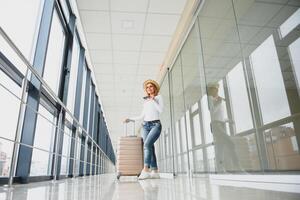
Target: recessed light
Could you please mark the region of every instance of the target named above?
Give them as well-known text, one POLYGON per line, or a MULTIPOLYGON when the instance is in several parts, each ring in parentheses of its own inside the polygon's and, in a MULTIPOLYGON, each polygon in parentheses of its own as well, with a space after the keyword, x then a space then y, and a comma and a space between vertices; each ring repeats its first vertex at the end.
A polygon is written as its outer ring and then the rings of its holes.
POLYGON ((130 29, 134 28, 134 21, 132 20, 122 20, 122 28, 125 29, 130 29))

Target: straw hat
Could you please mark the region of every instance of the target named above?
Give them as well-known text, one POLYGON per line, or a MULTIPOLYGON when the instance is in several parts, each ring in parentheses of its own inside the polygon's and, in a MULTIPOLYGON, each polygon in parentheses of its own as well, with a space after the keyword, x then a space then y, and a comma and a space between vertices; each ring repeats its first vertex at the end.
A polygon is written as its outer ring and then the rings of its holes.
POLYGON ((145 81, 143 85, 145 92, 146 90, 146 88, 147 84, 151 83, 152 84, 156 87, 157 91, 157 94, 159 92, 160 88, 159 84, 155 81, 150 79, 149 79, 145 81))
POLYGON ((214 88, 219 89, 219 83, 215 82, 211 83, 210 82, 207 86, 207 88, 214 88))

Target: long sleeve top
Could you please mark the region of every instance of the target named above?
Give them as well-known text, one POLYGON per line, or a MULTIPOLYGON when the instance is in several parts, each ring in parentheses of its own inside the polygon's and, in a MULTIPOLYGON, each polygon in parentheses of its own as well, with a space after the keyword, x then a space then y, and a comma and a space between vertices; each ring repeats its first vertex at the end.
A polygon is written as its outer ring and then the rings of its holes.
POLYGON ((163 109, 163 100, 161 96, 162 95, 158 95, 153 99, 147 99, 145 100, 143 105, 143 109, 140 115, 135 117, 130 117, 129 119, 134 121, 142 119, 145 121, 148 121, 159 120, 159 114, 162 113, 163 109))
POLYGON ((225 116, 225 100, 221 97, 215 98, 211 96, 209 96, 208 99, 209 102, 208 102, 211 115, 212 122, 213 121, 219 121, 224 122, 228 121, 225 116))

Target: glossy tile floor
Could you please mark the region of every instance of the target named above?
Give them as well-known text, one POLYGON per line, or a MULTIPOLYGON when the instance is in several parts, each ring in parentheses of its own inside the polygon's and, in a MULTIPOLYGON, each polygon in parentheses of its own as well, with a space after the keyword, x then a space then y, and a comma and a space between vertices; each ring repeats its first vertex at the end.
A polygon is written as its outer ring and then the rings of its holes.
POLYGON ((135 177, 121 177, 120 181, 116 181, 115 175, 102 175, 98 176, 84 177, 73 179, 67 179, 63 180, 33 183, 21 185, 15 185, 11 188, 4 187, 0 187, 0 199, 3 200, 84 200, 141 200, 190 200, 198 199, 212 200, 236 200, 234 199, 251 200, 300 200, 300 194, 294 193, 279 192, 275 191, 254 189, 226 186, 222 186, 211 184, 207 178, 197 178, 189 179, 186 177, 178 177, 174 179, 157 179, 137 181, 135 177))

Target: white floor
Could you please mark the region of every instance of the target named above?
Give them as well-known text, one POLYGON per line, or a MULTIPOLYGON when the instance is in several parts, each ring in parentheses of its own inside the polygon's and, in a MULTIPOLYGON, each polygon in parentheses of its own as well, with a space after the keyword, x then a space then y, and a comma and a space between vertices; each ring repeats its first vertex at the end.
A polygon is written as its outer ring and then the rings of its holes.
POLYGON ((156 179, 139 181, 134 177, 121 177, 120 181, 117 181, 114 175, 99 175, 101 176, 80 177, 82 178, 60 180, 55 182, 53 181, 16 185, 11 188, 5 187, 0 187, 0 200, 75 200, 116 200, 120 199, 129 200, 190 200, 198 199, 215 200, 274 200, 300 200, 300 193, 293 193, 273 191, 260 189, 253 189, 241 187, 223 186, 210 182, 208 178, 197 178, 189 179, 186 177, 178 177, 174 179, 156 179))

